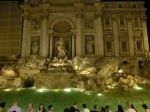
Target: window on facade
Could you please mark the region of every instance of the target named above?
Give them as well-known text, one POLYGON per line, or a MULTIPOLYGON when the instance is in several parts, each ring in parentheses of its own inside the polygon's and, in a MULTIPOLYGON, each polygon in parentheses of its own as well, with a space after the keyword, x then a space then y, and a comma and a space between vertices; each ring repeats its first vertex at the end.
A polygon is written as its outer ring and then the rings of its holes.
POLYGON ((109 17, 105 17, 105 25, 106 27, 110 27, 110 22, 109 17))
POLYGON ((119 22, 120 26, 124 26, 125 24, 123 16, 122 18, 121 16, 119 22))
POLYGON ((111 41, 107 41, 106 44, 106 46, 107 52, 111 52, 112 50, 112 42, 111 41))
POLYGON ((107 8, 108 8, 108 4, 105 4, 104 7, 107 8))
POLYGON ((137 7, 136 4, 133 4, 133 8, 136 8, 137 7))
POLYGON ((123 64, 126 65, 129 63, 127 61, 123 61, 123 64))
POLYGON ((135 17, 134 20, 134 26, 136 27, 140 27, 140 23, 139 18, 135 17))
POLYGON ((121 8, 122 8, 122 4, 119 4, 118 7, 121 8))
POLYGON ((127 42, 126 41, 122 41, 121 44, 121 48, 123 52, 127 52, 127 42))
POLYGON ((141 50, 142 48, 142 44, 140 40, 136 42, 136 44, 137 50, 141 50))

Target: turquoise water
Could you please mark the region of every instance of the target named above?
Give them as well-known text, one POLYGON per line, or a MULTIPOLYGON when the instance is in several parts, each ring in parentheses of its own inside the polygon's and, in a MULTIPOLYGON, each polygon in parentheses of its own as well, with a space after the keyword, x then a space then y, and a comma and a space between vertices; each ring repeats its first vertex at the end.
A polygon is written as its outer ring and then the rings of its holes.
POLYGON ((144 102, 145 103, 150 107, 150 87, 148 86, 143 86, 142 89, 139 90, 131 88, 131 89, 124 91, 123 91, 120 89, 109 89, 109 91, 107 92, 100 92, 102 91, 96 92, 89 92, 74 90, 70 90, 68 89, 67 91, 61 90, 45 90, 32 88, 12 89, 1 89, 0 92, 0 102, 5 101, 6 103, 6 108, 7 108, 11 105, 14 100, 16 100, 18 101, 18 105, 21 107, 22 111, 23 112, 26 110, 28 103, 32 103, 34 106, 35 110, 37 110, 40 103, 44 103, 46 110, 48 106, 50 104, 52 104, 54 108, 54 112, 63 112, 64 108, 72 106, 73 102, 78 102, 78 107, 81 112, 82 110, 81 104, 86 103, 88 107, 90 110, 93 109, 93 105, 96 104, 99 106, 99 110, 102 106, 109 105, 112 111, 115 112, 117 109, 117 105, 120 104, 124 107, 125 110, 126 106, 126 102, 129 101, 134 104, 135 108, 139 111, 137 112, 142 112, 143 110, 141 106, 144 102))

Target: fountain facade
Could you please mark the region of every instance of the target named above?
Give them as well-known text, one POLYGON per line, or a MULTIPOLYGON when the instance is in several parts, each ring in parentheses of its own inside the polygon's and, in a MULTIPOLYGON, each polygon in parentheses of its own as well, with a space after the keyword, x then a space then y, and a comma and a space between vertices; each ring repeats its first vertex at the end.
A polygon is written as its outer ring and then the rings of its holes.
POLYGON ((22 32, 21 51, 17 53, 21 55, 18 59, 16 63, 11 62, 10 66, 4 67, 1 74, 1 87, 7 88, 13 82, 13 87, 23 87, 24 85, 48 88, 63 88, 68 87, 83 88, 95 90, 100 89, 106 89, 108 85, 117 85, 121 84, 123 88, 132 87, 138 83, 149 83, 148 80, 139 77, 139 73, 146 75, 147 69, 144 65, 150 66, 147 64, 142 65, 145 61, 149 60, 149 50, 145 11, 144 2, 117 2, 118 6, 115 2, 105 2, 94 0, 85 1, 79 0, 67 0, 64 2, 53 0, 25 0, 24 3, 20 4, 20 11, 22 10, 23 23, 22 32), (140 67, 143 67, 144 72, 138 72, 140 67), (136 81, 138 79, 141 81, 136 81))

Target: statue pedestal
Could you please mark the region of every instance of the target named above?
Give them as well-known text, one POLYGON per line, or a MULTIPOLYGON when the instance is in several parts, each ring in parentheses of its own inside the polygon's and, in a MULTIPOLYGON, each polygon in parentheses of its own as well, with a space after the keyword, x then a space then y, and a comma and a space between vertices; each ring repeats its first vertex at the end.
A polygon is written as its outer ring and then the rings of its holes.
POLYGON ((92 54, 88 54, 90 55, 86 55, 85 58, 89 58, 88 59, 91 65, 94 65, 96 60, 97 60, 97 56, 96 56, 92 54))
POLYGON ((60 67, 48 67, 48 72, 53 73, 59 73, 66 72, 66 68, 62 66, 58 66, 60 67))
POLYGON ((72 70, 72 67, 69 63, 65 62, 51 62, 50 64, 49 62, 48 68, 48 72, 53 73, 63 73, 69 71, 67 70, 72 70))

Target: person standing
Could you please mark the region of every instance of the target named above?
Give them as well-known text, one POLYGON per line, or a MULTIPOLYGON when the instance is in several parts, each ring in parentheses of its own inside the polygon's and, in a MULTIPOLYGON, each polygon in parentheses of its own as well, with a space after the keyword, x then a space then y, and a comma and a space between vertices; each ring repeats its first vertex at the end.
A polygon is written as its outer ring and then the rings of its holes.
POLYGON ((21 108, 16 104, 18 104, 17 101, 14 101, 12 106, 6 111, 9 112, 14 112, 12 111, 17 112, 21 112, 21 108))
POLYGON ((144 112, 150 112, 150 110, 149 110, 147 105, 146 104, 142 104, 142 106, 144 110, 144 112))
POLYGON ((122 105, 118 105, 118 108, 116 112, 124 112, 122 105))
POLYGON ((94 110, 89 111, 91 112, 99 112, 98 107, 99 106, 95 104, 94 106, 94 110))
POLYGON ((126 106, 127 104, 127 110, 126 108, 125 112, 137 112, 135 110, 131 108, 131 103, 127 103, 126 106))
POLYGON ((131 104, 131 108, 133 109, 137 112, 137 111, 134 106, 135 105, 131 104))
POLYGON ((112 112, 110 109, 110 108, 107 104, 105 107, 106 112, 112 112))
POLYGON ((83 112, 90 112, 90 110, 88 109, 86 104, 82 104, 83 109, 84 107, 83 112))
POLYGON ((29 102, 26 112, 34 112, 34 109, 32 104, 30 103, 29 102))
POLYGON ((44 104, 40 104, 38 111, 39 112, 46 112, 46 110, 44 106, 44 104))
POLYGON ((53 107, 54 106, 50 105, 48 107, 48 112, 53 112, 53 107))
POLYGON ((70 112, 75 112, 77 108, 78 105, 77 102, 74 102, 73 106, 71 107, 70 108, 70 112))
POLYGON ((1 102, 0 105, 0 112, 6 112, 5 105, 7 104, 5 102, 1 102))

